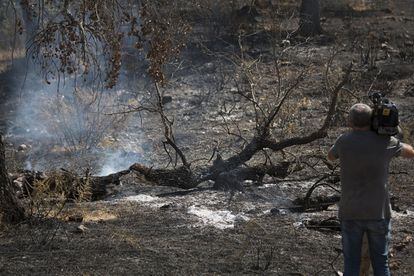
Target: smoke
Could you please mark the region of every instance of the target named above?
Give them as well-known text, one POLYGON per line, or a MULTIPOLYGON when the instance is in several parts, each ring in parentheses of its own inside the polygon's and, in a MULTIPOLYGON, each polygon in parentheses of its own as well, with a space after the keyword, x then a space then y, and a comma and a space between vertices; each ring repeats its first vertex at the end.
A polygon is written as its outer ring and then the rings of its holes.
MULTIPOLYGON (((21 93, 15 92, 8 101, 12 103, 10 107, 11 116, 8 121, 7 132, 8 139, 16 148, 23 144, 27 146, 27 150, 21 151, 26 157, 21 161, 24 169, 46 170, 57 169, 62 167, 82 171, 89 168, 101 175, 106 175, 127 168, 133 163, 141 161, 142 157, 139 147, 133 145, 140 142, 141 137, 140 133, 128 134, 127 130, 129 125, 128 114, 117 114, 133 95, 127 89, 121 89, 110 91, 96 90, 86 87, 74 89, 69 80, 63 86, 55 81, 50 84, 39 85, 40 76, 31 73, 21 93), (130 141, 128 137, 133 137, 135 141, 130 141)), ((138 131, 136 127, 128 130, 129 131, 138 131)), ((17 92, 22 87, 14 87, 17 92)))
MULTIPOLYGON (((38 73, 40 69, 24 58, 14 62, 14 66, 7 73, 0 76, 0 85, 4 82, 11 85, 7 92, 8 101, 0 103, 0 108, 6 107, 10 109, 10 114, 7 119, 6 134, 8 139, 16 149, 23 144, 27 146, 27 150, 19 152, 21 166, 27 169, 44 170, 58 169, 62 167, 81 171, 90 168, 95 172, 101 175, 109 174, 129 167, 132 163, 143 162, 142 149, 138 146, 142 141, 142 136, 137 126, 131 127, 129 117, 134 115, 120 113, 136 95, 130 91, 142 91, 137 86, 145 85, 141 77, 145 70, 142 66, 144 57, 137 55, 128 55, 129 62, 122 66, 117 87, 107 91, 97 84, 93 78, 82 81, 79 77, 58 75, 50 72, 47 77, 38 73), (125 88, 129 86, 133 89, 125 88)), ((125 39, 124 44, 132 46, 134 41, 130 39, 125 39)))
POLYGON ((49 119, 45 118, 44 116, 48 108, 48 101, 52 95, 47 86, 45 88, 37 90, 29 89, 23 92, 21 96, 16 101, 17 107, 14 111, 14 118, 9 123, 10 126, 8 130, 8 134, 15 136, 16 138, 21 137, 27 138, 31 141, 47 140, 55 136, 49 131, 51 130, 50 126, 51 118, 49 119))
POLYGON ((118 150, 113 152, 108 151, 104 153, 104 162, 101 169, 98 173, 99 176, 103 176, 118 172, 119 171, 127 169, 134 163, 138 162, 143 159, 142 155, 140 153, 128 152, 122 150, 118 150))

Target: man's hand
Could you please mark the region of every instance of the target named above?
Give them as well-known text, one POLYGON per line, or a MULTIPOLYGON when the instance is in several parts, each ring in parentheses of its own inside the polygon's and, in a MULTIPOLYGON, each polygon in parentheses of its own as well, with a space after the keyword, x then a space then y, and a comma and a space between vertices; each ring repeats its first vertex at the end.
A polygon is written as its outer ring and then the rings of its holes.
POLYGON ((414 150, 412 146, 404 143, 402 143, 402 147, 400 156, 404 158, 414 158, 414 150))

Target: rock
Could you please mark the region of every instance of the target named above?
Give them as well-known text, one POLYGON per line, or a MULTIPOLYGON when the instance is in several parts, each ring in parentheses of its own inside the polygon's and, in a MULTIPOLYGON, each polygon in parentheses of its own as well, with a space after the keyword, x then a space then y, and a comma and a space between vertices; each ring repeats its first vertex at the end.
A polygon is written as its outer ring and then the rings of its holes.
POLYGON ((24 145, 26 144, 22 144, 18 147, 18 151, 25 151, 30 148, 28 147, 30 146, 24 145))
POLYGON ((283 41, 282 39, 281 46, 284 47, 289 47, 291 44, 290 40, 284 39, 283 41))
POLYGON ((22 176, 20 177, 16 178, 18 179, 13 180, 13 184, 17 187, 21 189, 23 188, 23 184, 25 180, 26 179, 22 176))
POLYGON ((14 180, 13 181, 14 188, 16 189, 16 193, 18 197, 18 198, 22 198, 24 195, 24 187, 25 179, 24 177, 20 177, 14 180))
POLYGON ((172 206, 172 204, 165 204, 161 206, 160 209, 163 210, 170 209, 172 206))
POLYGON ((287 214, 287 210, 277 208, 273 208, 270 210, 270 214, 273 215, 285 215, 287 214))
POLYGON ((205 69, 210 70, 214 70, 215 68, 215 66, 213 62, 209 62, 204 65, 205 69))
POLYGON ((301 221, 297 222, 294 222, 293 225, 295 228, 304 228, 305 227, 303 222, 301 221))
POLYGON ((77 226, 75 230, 72 232, 76 233, 81 234, 87 231, 88 229, 87 227, 81 224, 82 225, 77 226))

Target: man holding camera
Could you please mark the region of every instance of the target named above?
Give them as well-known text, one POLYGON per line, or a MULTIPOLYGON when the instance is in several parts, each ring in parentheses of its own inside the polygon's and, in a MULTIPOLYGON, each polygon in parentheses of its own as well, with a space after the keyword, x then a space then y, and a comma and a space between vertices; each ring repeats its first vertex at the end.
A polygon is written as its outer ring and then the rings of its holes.
POLYGON ((341 222, 342 240, 344 259, 344 276, 355 276, 359 275, 363 234, 367 234, 371 261, 375 275, 390 275, 388 263, 388 249, 390 237, 390 223, 391 211, 388 188, 389 163, 393 157, 400 156, 406 158, 414 158, 414 151, 412 146, 402 143, 393 136, 385 135, 379 135, 371 130, 372 110, 368 105, 359 103, 352 106, 349 112, 348 120, 351 130, 338 138, 328 153, 328 159, 332 161, 339 158, 341 170, 341 199, 339 205, 339 218, 341 222))

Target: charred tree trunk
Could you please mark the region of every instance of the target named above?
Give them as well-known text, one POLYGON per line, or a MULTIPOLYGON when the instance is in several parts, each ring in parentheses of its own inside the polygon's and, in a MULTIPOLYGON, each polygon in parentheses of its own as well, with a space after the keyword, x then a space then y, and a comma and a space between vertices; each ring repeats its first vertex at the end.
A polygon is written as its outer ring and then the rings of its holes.
POLYGON ((196 180, 191 170, 188 169, 188 167, 183 166, 173 169, 153 169, 137 163, 130 166, 129 170, 137 173, 145 177, 146 180, 153 183, 157 185, 164 186, 178 187, 184 189, 188 189, 195 188, 199 184, 196 180))
POLYGON ((322 29, 320 23, 320 4, 319 0, 302 0, 300 10, 300 16, 299 27, 296 33, 303 36, 312 36, 317 35, 322 33, 322 29))
POLYGON ((5 158, 5 148, 2 135, 0 135, 0 211, 2 214, 2 218, 5 222, 14 223, 24 220, 25 216, 25 211, 22 205, 21 205, 13 188, 7 172, 5 158))
POLYGON ((106 176, 97 176, 91 177, 91 184, 90 182, 91 188, 91 199, 94 200, 98 200, 103 199, 107 196, 108 196, 110 188, 114 186, 120 185, 120 179, 121 177, 130 173, 130 170, 125 170, 106 176))

